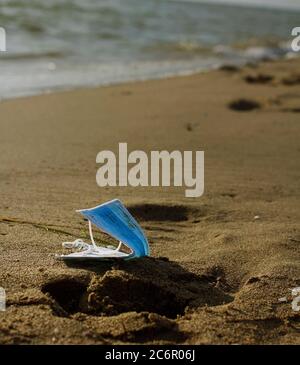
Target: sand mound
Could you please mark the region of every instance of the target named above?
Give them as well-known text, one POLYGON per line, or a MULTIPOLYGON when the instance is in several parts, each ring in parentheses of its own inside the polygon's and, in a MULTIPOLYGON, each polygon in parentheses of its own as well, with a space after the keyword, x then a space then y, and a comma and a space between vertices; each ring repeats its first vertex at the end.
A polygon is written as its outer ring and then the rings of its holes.
POLYGON ((214 276, 198 276, 187 271, 177 264, 163 259, 145 258, 132 262, 123 262, 109 269, 102 275, 94 275, 89 283, 72 277, 67 277, 50 281, 43 285, 42 291, 50 296, 55 304, 53 305, 54 313, 60 316, 73 314, 79 312, 100 316, 112 316, 128 312, 144 312, 155 313, 170 318, 175 318, 179 315, 183 315, 188 307, 194 308, 206 305, 213 306, 229 302, 233 299, 221 289, 216 286, 216 282, 214 276))

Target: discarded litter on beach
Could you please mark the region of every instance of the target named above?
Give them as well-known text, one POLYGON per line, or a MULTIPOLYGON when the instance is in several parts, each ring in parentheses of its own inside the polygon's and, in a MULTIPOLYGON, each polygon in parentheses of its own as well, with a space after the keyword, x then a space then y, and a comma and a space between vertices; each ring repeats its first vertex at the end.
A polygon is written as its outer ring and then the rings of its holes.
POLYGON ((77 210, 88 220, 91 244, 87 243, 80 239, 70 242, 64 242, 62 247, 69 249, 77 249, 77 251, 66 255, 56 255, 56 258, 67 261, 85 261, 117 259, 130 259, 149 255, 149 247, 147 239, 142 229, 120 200, 115 199, 90 209, 77 210), (108 245, 107 247, 97 245, 94 239, 92 229, 92 223, 106 233, 120 242, 117 248, 108 245), (124 244, 130 252, 120 251, 124 244))

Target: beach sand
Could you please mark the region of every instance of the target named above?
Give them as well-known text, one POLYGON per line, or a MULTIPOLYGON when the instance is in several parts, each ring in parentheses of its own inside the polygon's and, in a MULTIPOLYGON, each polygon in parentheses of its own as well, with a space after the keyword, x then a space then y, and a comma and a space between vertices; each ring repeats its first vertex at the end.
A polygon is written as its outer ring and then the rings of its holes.
MULTIPOLYGON (((230 67, 196 75, 66 92, 2 101, 0 105, 0 199, 0 285, 7 290, 7 310, 0 313, 0 343, 5 344, 117 344, 122 343, 181 344, 262 344, 267 343, 300 344, 300 313, 292 309, 291 289, 300 286, 299 175, 300 100, 299 59, 248 65, 240 70, 230 67), (127 142, 129 151, 136 150, 205 150, 205 194, 198 198, 185 198, 184 187, 115 187, 99 188, 96 183, 96 154, 103 150, 118 151, 118 142, 127 142), (114 198, 120 198, 144 228, 150 244, 151 257, 129 262, 99 264, 88 267, 69 267, 54 258, 54 253, 62 253, 61 242, 88 237, 87 224, 75 210, 91 207, 114 198), (286 302, 277 300, 286 296, 286 302)), ((96 239, 103 239, 103 235, 97 232, 96 239)))

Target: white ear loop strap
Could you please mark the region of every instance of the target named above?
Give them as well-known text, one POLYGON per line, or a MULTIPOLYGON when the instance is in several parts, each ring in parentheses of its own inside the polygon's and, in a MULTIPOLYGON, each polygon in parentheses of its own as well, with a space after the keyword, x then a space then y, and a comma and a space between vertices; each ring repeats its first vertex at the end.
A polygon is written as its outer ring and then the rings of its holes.
MULTIPOLYGON (((76 241, 70 242, 63 242, 62 245, 65 248, 70 249, 74 248, 83 249, 94 251, 96 251, 98 247, 94 240, 92 229, 92 224, 90 220, 88 221, 89 227, 89 232, 92 244, 92 245, 85 243, 83 240, 79 239, 74 240, 76 241)), ((120 240, 117 249, 116 247, 116 251, 118 251, 120 250, 122 246, 122 242, 120 240)))
POLYGON ((94 240, 93 235, 92 228, 92 224, 90 220, 88 221, 89 227, 89 232, 92 243, 94 249, 97 249, 97 246, 94 240))

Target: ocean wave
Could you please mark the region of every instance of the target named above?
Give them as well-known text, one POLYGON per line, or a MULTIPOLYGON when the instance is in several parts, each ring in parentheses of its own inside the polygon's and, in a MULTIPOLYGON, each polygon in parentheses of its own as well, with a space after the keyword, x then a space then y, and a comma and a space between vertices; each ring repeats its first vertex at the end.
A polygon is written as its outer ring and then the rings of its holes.
POLYGON ((277 39, 266 39, 252 38, 247 41, 240 42, 231 44, 231 45, 220 44, 210 47, 204 45, 193 41, 182 41, 167 43, 159 42, 149 47, 145 47, 145 51, 151 53, 155 52, 165 56, 165 57, 182 56, 202 56, 206 57, 211 56, 224 56, 234 58, 239 58, 243 57, 252 60, 271 59, 283 56, 292 50, 291 49, 289 42, 283 41, 281 38, 277 39))

